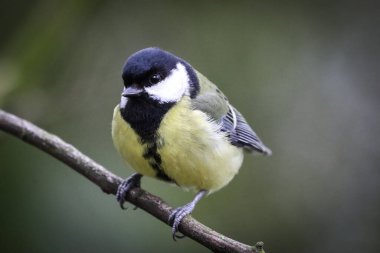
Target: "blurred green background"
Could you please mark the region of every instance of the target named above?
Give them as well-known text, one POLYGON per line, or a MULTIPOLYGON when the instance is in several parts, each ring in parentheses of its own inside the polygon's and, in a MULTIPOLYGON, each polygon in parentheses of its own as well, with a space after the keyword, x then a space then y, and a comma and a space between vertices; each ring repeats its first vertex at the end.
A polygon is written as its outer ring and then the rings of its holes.
MULTIPOLYGON (((380 17, 379 4, 362 1, 296 1, 292 2, 250 1, 80 1, 16 0, 0 2, 0 107, 25 118, 63 138, 120 176, 127 177, 133 170, 124 166, 113 146, 110 134, 111 113, 120 96, 122 87, 121 68, 127 56, 144 47, 159 46, 184 58, 216 83, 228 96, 233 104, 243 113, 259 135, 274 153, 271 157, 247 156, 240 172, 230 185, 200 202, 192 216, 208 226, 228 236, 249 244, 263 240, 267 252, 380 252, 380 172, 379 145, 380 17)), ((209 252, 189 239, 172 242, 169 227, 140 210, 121 211, 113 196, 106 195, 84 178, 49 156, 4 133, 0 133, 0 252, 209 252)), ((193 199, 193 194, 154 180, 143 178, 143 187, 176 207, 193 199)))

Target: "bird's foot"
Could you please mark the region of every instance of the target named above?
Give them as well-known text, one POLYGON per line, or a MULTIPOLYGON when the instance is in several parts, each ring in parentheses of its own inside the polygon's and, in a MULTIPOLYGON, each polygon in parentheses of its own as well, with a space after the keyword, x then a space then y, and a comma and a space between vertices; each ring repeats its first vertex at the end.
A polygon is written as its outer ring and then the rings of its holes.
POLYGON ((124 204, 126 200, 126 198, 125 200, 128 191, 132 188, 136 187, 140 187, 140 183, 142 175, 137 173, 134 173, 123 181, 119 186, 116 194, 116 198, 119 203, 121 208, 124 209, 124 204))
POLYGON ((170 214, 168 222, 172 227, 172 232, 173 240, 176 241, 176 239, 181 239, 185 237, 184 235, 180 234, 178 234, 178 228, 182 220, 194 210, 195 206, 199 201, 201 199, 209 192, 205 190, 201 190, 195 197, 193 201, 181 207, 175 208, 171 214, 170 214))
POLYGON ((180 239, 186 237, 183 235, 178 233, 178 227, 183 218, 184 218, 192 212, 195 206, 196 205, 192 202, 189 203, 181 207, 176 208, 176 209, 170 214, 168 223, 171 225, 172 225, 172 232, 173 240, 176 241, 176 239, 180 239))

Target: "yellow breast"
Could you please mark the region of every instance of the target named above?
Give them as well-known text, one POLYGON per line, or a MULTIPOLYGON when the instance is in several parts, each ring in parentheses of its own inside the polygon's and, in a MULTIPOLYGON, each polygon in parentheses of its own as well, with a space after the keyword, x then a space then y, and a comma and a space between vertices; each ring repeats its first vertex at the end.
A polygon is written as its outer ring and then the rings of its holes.
MULTIPOLYGON (((183 99, 167 112, 162 121, 158 130, 158 137, 157 141, 160 143, 158 151, 162 160, 162 167, 166 175, 175 181, 175 183, 182 187, 198 190, 204 189, 213 192, 223 187, 236 175, 243 161, 243 153, 241 149, 230 144, 226 136, 219 131, 219 126, 215 123, 210 121, 207 115, 200 111, 191 109, 190 101, 187 97, 183 99)), ((146 176, 156 176, 156 171, 152 169, 147 160, 143 158, 144 147, 139 140, 139 138, 132 128, 121 117, 118 106, 114 110, 114 117, 112 127, 112 134, 115 146, 125 161, 138 172, 146 176)))

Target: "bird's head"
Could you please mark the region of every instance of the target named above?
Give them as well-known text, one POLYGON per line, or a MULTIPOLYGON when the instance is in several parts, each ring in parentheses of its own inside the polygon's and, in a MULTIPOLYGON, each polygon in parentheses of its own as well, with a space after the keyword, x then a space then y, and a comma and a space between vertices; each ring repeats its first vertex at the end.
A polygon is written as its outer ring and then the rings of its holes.
POLYGON ((166 51, 156 48, 146 48, 135 53, 128 58, 123 68, 122 76, 124 83, 124 88, 122 92, 122 100, 133 99, 145 98, 152 99, 160 103, 174 103, 179 101, 182 97, 187 95, 191 97, 195 96, 199 89, 199 86, 195 71, 190 65, 182 59, 166 51))

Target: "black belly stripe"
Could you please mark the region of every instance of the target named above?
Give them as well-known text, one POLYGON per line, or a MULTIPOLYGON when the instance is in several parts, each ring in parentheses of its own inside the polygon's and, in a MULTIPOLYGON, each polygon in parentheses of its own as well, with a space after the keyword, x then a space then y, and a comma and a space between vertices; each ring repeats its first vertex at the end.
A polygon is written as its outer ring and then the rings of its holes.
POLYGON ((156 177, 162 180, 169 182, 174 182, 164 171, 161 165, 162 164, 162 160, 160 154, 158 153, 157 144, 155 143, 151 143, 153 144, 148 144, 146 149, 144 152, 143 157, 148 160, 148 161, 150 165, 156 172, 156 177))
POLYGON ((169 182, 173 182, 175 181, 168 176, 167 175, 163 170, 160 165, 156 163, 152 163, 150 162, 151 167, 155 170, 156 170, 157 174, 156 172, 156 177, 164 181, 169 182))

